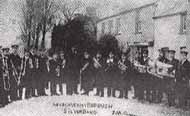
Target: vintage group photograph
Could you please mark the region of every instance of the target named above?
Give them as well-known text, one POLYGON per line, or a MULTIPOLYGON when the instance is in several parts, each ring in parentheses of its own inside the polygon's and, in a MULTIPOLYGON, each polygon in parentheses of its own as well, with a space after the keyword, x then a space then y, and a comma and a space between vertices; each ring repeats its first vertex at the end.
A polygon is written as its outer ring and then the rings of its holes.
POLYGON ((0 0, 0 116, 190 116, 190 0, 0 0))

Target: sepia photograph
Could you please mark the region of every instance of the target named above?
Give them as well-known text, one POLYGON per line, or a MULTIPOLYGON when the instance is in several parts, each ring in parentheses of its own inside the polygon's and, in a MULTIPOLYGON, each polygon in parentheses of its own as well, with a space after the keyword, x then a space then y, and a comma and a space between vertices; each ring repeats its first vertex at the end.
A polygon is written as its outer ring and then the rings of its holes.
POLYGON ((0 116, 190 116, 190 0, 0 0, 0 116))

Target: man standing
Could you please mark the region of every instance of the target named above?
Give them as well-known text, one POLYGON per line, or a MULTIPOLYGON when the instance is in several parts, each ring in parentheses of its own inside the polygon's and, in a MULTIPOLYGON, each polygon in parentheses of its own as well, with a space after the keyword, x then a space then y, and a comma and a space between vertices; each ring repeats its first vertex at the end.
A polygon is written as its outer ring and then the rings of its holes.
POLYGON ((72 47, 71 52, 69 55, 68 62, 66 64, 66 69, 67 73, 66 80, 66 90, 67 95, 78 94, 77 89, 77 84, 79 83, 80 71, 80 58, 79 58, 77 49, 74 47, 72 47))
POLYGON ((66 72, 66 64, 67 64, 65 55, 63 51, 61 51, 60 54, 59 62, 60 68, 60 79, 58 80, 60 80, 58 84, 59 85, 60 93, 63 94, 63 88, 62 84, 65 82, 66 72))
POLYGON ((189 89, 190 72, 190 63, 187 58, 188 52, 186 48, 185 48, 180 51, 181 55, 181 59, 179 64, 176 77, 177 91, 177 98, 179 102, 178 105, 178 107, 185 108, 187 105, 187 99, 189 96, 188 97, 189 92, 188 87, 189 89))
POLYGON ((20 77, 19 78, 20 74, 19 76, 21 69, 21 59, 19 55, 18 54, 18 50, 19 46, 17 45, 13 45, 11 46, 12 48, 12 53, 10 55, 11 71, 10 74, 10 82, 11 86, 10 91, 10 97, 12 101, 14 101, 19 98, 18 93, 17 95, 18 85, 18 81, 20 80, 18 80, 20 77))
POLYGON ((132 67, 131 68, 131 64, 130 62, 127 58, 127 54, 126 53, 122 53, 121 56, 120 60, 119 60, 118 64, 119 74, 118 72, 119 80, 118 78, 119 82, 118 85, 121 85, 119 86, 118 87, 120 91, 120 96, 118 97, 122 98, 125 97, 123 98, 128 99, 128 91, 130 87, 130 79, 131 73, 130 71, 132 67))
POLYGON ((175 73, 177 70, 177 69, 179 62, 176 58, 175 60, 175 50, 169 50, 169 56, 167 65, 168 64, 173 65, 171 66, 173 67, 168 69, 168 74, 172 75, 175 77, 173 78, 168 77, 164 79, 166 90, 166 91, 168 98, 168 105, 170 106, 174 106, 175 104, 175 81, 176 77, 175 73))
POLYGON ((38 76, 39 78, 37 82, 38 84, 38 95, 43 96, 44 96, 46 95, 45 91, 46 83, 47 79, 46 79, 48 75, 47 62, 48 59, 46 55, 45 54, 45 50, 42 49, 40 50, 39 63, 38 73, 39 71, 38 75, 39 74, 38 76))
POLYGON ((38 74, 39 62, 39 56, 37 54, 37 50, 34 48, 33 47, 30 51, 30 59, 33 61, 30 62, 33 67, 31 73, 31 75, 30 75, 32 79, 32 96, 35 97, 37 96, 35 91, 37 90, 37 84, 39 76, 38 74))
POLYGON ((88 51, 86 50, 83 55, 84 55, 81 62, 81 70, 80 68, 81 78, 82 78, 81 81, 82 85, 81 83, 82 86, 81 86, 84 91, 83 95, 84 94, 85 95, 89 95, 89 93, 93 88, 94 81, 93 74, 93 65, 92 65, 93 63, 90 55, 88 51))
POLYGON ((97 89, 97 91, 96 95, 99 96, 104 97, 104 90, 105 76, 105 70, 104 72, 105 66, 105 62, 100 51, 97 51, 97 52, 94 58, 93 59, 93 63, 95 75, 94 74, 95 78, 95 85, 97 89))
POLYGON ((20 92, 20 96, 22 95, 22 91, 24 87, 25 89, 25 98, 27 99, 31 97, 32 97, 32 80, 33 80, 31 75, 33 70, 33 65, 31 57, 30 59, 30 54, 28 50, 25 49, 24 54, 24 58, 23 56, 21 63, 22 61, 21 65, 22 63, 21 68, 21 77, 22 75, 21 81, 20 92))
MULTIPOLYGON (((6 55, 1 53, 0 56, 0 107, 3 107, 8 104, 8 90, 7 92, 5 85, 6 87, 5 83, 6 85, 5 81, 6 83, 5 78, 5 74, 4 76, 5 70, 5 57, 2 55, 6 55)), ((1 52, 1 47, 0 50, 1 52)))
POLYGON ((57 91, 56 90, 56 86, 59 80, 58 80, 60 77, 60 66, 58 60, 58 54, 56 53, 53 54, 53 59, 49 61, 49 72, 51 79, 51 95, 58 95, 57 91))
POLYGON ((113 52, 114 51, 109 51, 108 58, 107 56, 105 69, 106 77, 106 86, 108 89, 107 93, 108 97, 112 97, 111 96, 115 97, 115 90, 114 92, 115 86, 114 86, 115 84, 114 80, 115 80, 117 75, 118 74, 114 72, 117 70, 118 70, 117 63, 118 65, 118 62, 113 52))

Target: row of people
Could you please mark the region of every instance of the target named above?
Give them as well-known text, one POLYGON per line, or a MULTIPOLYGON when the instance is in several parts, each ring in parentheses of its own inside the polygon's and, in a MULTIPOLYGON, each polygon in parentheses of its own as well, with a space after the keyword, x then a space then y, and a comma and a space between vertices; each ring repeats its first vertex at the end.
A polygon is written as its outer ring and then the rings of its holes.
POLYGON ((158 65, 151 66, 149 63, 150 59, 148 56, 148 51, 143 51, 143 58, 137 58, 138 63, 144 67, 146 71, 140 72, 129 60, 129 54, 125 53, 121 53, 118 58, 117 54, 115 56, 113 51, 109 51, 108 55, 104 57, 101 51, 96 51, 96 54, 94 56, 90 54, 88 50, 84 51, 82 55, 79 54, 76 48, 72 48, 70 53, 66 54, 62 51, 58 53, 54 53, 51 55, 47 55, 45 51, 43 50, 38 51, 34 49, 29 50, 25 50, 24 57, 20 57, 18 53, 18 45, 12 45, 13 53, 10 54, 8 48, 3 48, 3 53, 1 54, 0 67, 0 77, 1 81, 0 86, 1 86, 0 91, 1 103, 4 107, 9 101, 14 101, 21 98, 24 93, 25 99, 32 97, 41 96, 45 96, 46 94, 45 90, 50 82, 50 91, 51 95, 56 95, 63 94, 63 83, 66 83, 66 91, 67 95, 79 94, 77 89, 80 84, 80 88, 83 92, 82 94, 88 95, 93 88, 97 88, 97 92, 96 95, 101 97, 105 96, 105 94, 109 97, 115 97, 116 90, 120 91, 119 98, 128 98, 128 91, 133 85, 134 89, 134 98, 141 100, 146 100, 150 102, 154 102, 158 103, 162 102, 163 93, 167 93, 167 98, 169 106, 173 106, 177 104, 181 107, 186 105, 188 100, 190 63, 187 59, 188 52, 181 49, 181 60, 179 61, 175 59, 175 51, 171 50, 166 50, 162 49, 158 51, 160 52, 158 59, 156 61, 171 65, 171 66, 167 71, 168 74, 172 73, 175 77, 168 77, 168 75, 154 75, 150 73, 151 68, 156 69, 155 73, 157 74, 163 70, 163 68, 159 68, 158 65), (166 52, 170 54, 168 58, 165 54, 166 52), (104 88, 107 88, 107 93, 104 92, 104 88), (58 85, 59 87, 59 92, 56 91, 58 85), (175 101, 178 100, 178 103, 175 101))
POLYGON ((145 100, 150 102, 161 103, 163 98, 163 94, 165 93, 167 97, 167 101, 169 106, 176 106, 181 108, 182 107, 183 108, 188 106, 188 102, 190 95, 189 96, 190 86, 190 63, 187 58, 188 53, 187 49, 181 49, 180 54, 180 60, 175 59, 175 51, 173 50, 169 50, 168 48, 164 48, 159 50, 159 56, 153 64, 153 65, 149 62, 152 62, 150 58, 148 57, 148 53, 147 51, 143 53, 143 58, 138 60, 138 63, 142 66, 140 67, 144 66, 145 71, 141 71, 136 68, 136 84, 134 84, 135 89, 135 97, 139 99, 140 100, 145 100))
POLYGON ((62 84, 66 82, 66 89, 67 95, 78 94, 78 84, 83 92, 83 94, 88 95, 93 88, 97 88, 97 92, 96 95, 104 97, 104 87, 108 88, 108 97, 115 96, 115 91, 118 90, 120 91, 120 98, 124 97, 124 95, 126 99, 128 96, 128 91, 130 82, 130 78, 129 74, 131 73, 131 64, 127 58, 127 55, 123 53, 118 61, 111 50, 108 55, 105 59, 102 55, 101 51, 97 51, 96 55, 92 57, 86 49, 82 56, 78 54, 76 48, 72 48, 71 53, 67 54, 67 55, 62 51, 58 53, 54 53, 49 57, 44 50, 38 51, 34 49, 29 50, 25 50, 23 58, 18 55, 18 45, 12 45, 12 53, 9 52, 9 48, 2 48, 1 61, 0 59, 1 67, 1 72, 0 70, 1 78, 1 101, 0 101, 3 106, 10 102, 23 98, 23 93, 26 99, 32 97, 41 96, 45 96, 46 94, 45 90, 50 82, 50 87, 51 95, 63 94, 63 88, 62 84), (56 91, 58 85, 59 87, 59 92, 56 91))

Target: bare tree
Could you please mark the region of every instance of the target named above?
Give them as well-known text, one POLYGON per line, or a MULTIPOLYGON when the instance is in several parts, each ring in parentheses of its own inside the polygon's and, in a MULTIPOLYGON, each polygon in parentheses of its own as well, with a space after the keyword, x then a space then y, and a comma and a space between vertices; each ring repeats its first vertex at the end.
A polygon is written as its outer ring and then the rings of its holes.
POLYGON ((23 41, 26 42, 27 42, 27 44, 28 48, 31 44, 32 34, 32 26, 34 14, 34 7, 35 9, 34 5, 35 1, 33 0, 25 0, 25 3, 23 5, 21 9, 22 9, 22 21, 20 26, 21 32, 22 33, 21 36, 23 41))
POLYGON ((52 20, 53 20, 55 12, 58 10, 55 5, 55 1, 53 0, 23 0, 25 1, 22 8, 22 13, 23 15, 22 20, 23 18, 20 28, 21 26, 22 37, 24 38, 23 40, 27 41, 27 45, 28 47, 32 45, 31 44, 37 48, 38 48, 39 43, 39 39, 42 35, 41 47, 44 48, 45 46, 45 37, 47 32, 52 28, 53 24, 52 20))
POLYGON ((76 0, 70 1, 72 0, 61 0, 57 3, 59 4, 57 5, 59 9, 64 17, 63 16, 65 23, 66 23, 70 22, 74 17, 76 12, 77 13, 80 9, 81 7, 82 9, 83 3, 80 1, 76 0))
POLYGON ((55 0, 39 0, 42 1, 41 7, 42 9, 41 8, 42 12, 41 22, 42 26, 42 37, 41 48, 44 48, 45 46, 45 37, 47 32, 51 29, 52 29, 52 28, 54 24, 52 22, 54 18, 55 13, 59 10, 58 9, 55 3, 55 0))

